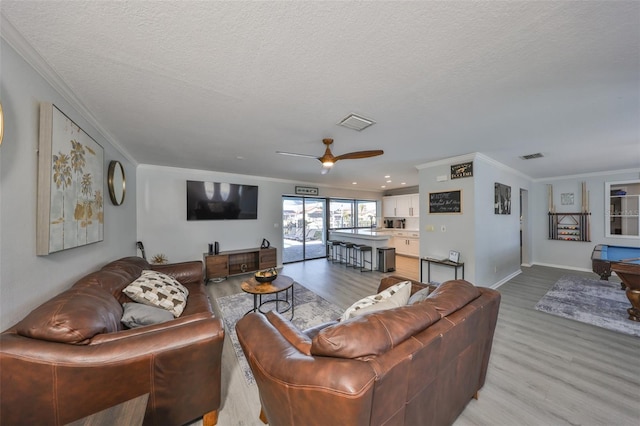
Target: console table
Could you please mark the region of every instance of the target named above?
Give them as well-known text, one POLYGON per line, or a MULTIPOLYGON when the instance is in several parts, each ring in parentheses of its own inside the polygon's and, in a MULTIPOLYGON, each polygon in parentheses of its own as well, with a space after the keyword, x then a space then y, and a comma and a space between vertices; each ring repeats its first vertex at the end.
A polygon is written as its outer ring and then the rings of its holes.
POLYGON ((248 249, 225 251, 220 252, 216 254, 203 253, 205 268, 205 281, 215 278, 224 278, 228 276, 252 272, 277 266, 277 255, 276 248, 269 248, 265 249, 257 248, 248 249))
POLYGON ((462 272, 461 278, 464 279, 464 262, 454 262, 450 260, 446 259, 438 259, 427 257, 423 257, 425 258, 420 258, 420 282, 423 282, 423 276, 422 269, 423 262, 427 262, 427 283, 431 282, 430 278, 431 272, 431 265, 432 263, 454 268, 455 274, 455 279, 458 279, 458 268, 461 268, 462 272))

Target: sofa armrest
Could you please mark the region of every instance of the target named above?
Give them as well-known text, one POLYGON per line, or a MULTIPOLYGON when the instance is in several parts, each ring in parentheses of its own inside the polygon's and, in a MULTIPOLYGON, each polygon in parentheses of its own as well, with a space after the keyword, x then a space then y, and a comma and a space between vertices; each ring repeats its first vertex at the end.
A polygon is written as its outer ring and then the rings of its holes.
POLYGON ((319 407, 333 407, 329 410, 320 410, 324 424, 369 424, 376 375, 369 363, 359 360, 328 357, 316 357, 303 354, 290 343, 269 321, 263 314, 251 313, 240 320, 236 325, 237 336, 254 375, 259 389, 263 410, 270 424, 288 424, 299 425, 308 424, 309 417, 317 415, 319 407))
POLYGON ((163 327, 145 327, 146 330, 132 330, 112 333, 90 345, 74 345, 33 339, 10 333, 0 334, 0 384, 3 390, 0 411, 0 424, 65 424, 145 393, 150 393, 145 421, 155 424, 184 424, 200 414, 217 409, 220 404, 220 373, 224 330, 219 318, 180 318, 163 327), (180 406, 176 408, 176 395, 181 395, 180 406))
POLYGON ((403 277, 393 275, 391 276, 383 277, 380 282, 378 290, 378 293, 400 282, 405 281, 410 281, 412 286, 411 293, 412 295, 418 291, 428 287, 433 291, 436 287, 428 284, 422 283, 418 281, 403 277))
POLYGON ((159 265, 150 265, 151 269, 171 276, 183 284, 202 282, 204 274, 202 261, 189 261, 185 262, 159 265))

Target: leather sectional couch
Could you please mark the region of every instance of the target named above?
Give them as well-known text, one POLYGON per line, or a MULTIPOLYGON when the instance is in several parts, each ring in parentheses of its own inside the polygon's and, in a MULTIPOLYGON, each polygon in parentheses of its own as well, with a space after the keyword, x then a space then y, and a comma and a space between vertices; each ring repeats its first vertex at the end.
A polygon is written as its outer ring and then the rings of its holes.
POLYGON ((202 262, 198 261, 164 265, 149 265, 143 258, 129 257, 112 262, 79 280, 68 290, 39 306, 16 325, 0 334, 0 425, 63 425, 149 392, 144 425, 180 425, 202 417, 205 425, 215 425, 221 401, 221 364, 224 330, 221 320, 214 316, 203 281, 202 262), (123 312, 122 304, 132 301, 121 291, 149 268, 176 278, 189 292, 186 307, 179 317, 162 323, 127 329, 120 322, 123 312))
MULTIPOLYGON (((287 320, 275 313, 246 315, 236 326, 238 337, 256 380, 262 405, 261 420, 272 425, 306 426, 317 425, 448 425, 453 423, 471 399, 476 397, 485 380, 499 308, 500 294, 494 290, 475 286, 463 280, 445 282, 437 288, 412 281, 412 293, 427 287, 428 298, 423 302, 366 314, 340 322, 334 322, 303 331, 298 330, 287 320)), ((399 277, 382 278, 379 288, 380 292, 403 279, 399 277)))

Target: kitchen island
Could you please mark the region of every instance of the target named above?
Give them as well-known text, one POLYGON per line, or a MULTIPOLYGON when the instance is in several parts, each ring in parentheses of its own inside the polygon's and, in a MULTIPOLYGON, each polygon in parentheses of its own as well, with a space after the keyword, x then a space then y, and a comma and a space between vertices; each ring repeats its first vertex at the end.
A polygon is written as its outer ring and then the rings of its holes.
POLYGON ((343 229, 339 230, 329 231, 330 240, 339 240, 359 244, 367 245, 372 247, 372 265, 374 270, 377 269, 378 248, 389 247, 389 241, 392 235, 389 231, 372 229, 343 229))

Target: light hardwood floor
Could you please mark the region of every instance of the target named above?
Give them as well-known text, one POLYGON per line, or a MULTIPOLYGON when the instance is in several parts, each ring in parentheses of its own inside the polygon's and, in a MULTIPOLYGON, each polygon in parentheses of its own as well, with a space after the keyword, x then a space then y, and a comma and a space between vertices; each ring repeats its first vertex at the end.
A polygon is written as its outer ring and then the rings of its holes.
MULTIPOLYGON (((480 391, 478 400, 471 400, 456 422, 456 426, 479 425, 640 425, 640 339, 536 311, 533 306, 562 275, 569 274, 596 278, 596 274, 537 266, 523 269, 522 273, 499 288, 502 299, 486 383, 480 391)), ((376 271, 363 273, 322 259, 286 265, 283 272, 331 302, 345 309, 353 302, 376 291, 380 278, 387 275, 410 275, 413 270, 417 279, 417 259, 397 257, 397 272, 384 274, 376 271)), ((260 406, 257 388, 246 384, 239 371, 237 359, 227 340, 223 352, 222 391, 223 402, 218 421, 219 426, 262 425, 258 418, 260 406)), ((221 283, 211 283, 207 286, 212 299, 240 292, 241 277, 233 277, 221 283)), ((214 308, 219 316, 218 306, 213 302, 214 308)))

